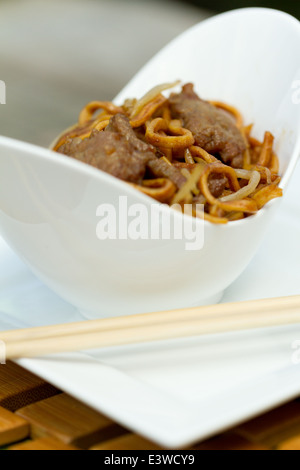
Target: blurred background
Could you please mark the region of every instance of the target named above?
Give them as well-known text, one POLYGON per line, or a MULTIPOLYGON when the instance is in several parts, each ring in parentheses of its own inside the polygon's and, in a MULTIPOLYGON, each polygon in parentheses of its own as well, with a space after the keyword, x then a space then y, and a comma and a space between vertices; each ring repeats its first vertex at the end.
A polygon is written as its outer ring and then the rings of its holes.
POLYGON ((111 100, 147 60, 174 37, 194 24, 221 11, 247 6, 264 6, 282 9, 300 18, 300 2, 291 0, 266 2, 259 1, 177 0, 0 0, 0 79, 6 82, 6 105, 0 105, 0 134, 46 146, 64 129, 76 121, 79 111, 90 100, 111 100))

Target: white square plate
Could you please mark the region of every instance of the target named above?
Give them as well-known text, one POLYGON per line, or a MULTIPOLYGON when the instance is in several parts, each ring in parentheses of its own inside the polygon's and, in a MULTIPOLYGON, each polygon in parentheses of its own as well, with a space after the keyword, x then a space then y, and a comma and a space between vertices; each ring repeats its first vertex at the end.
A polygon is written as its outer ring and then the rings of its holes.
MULTIPOLYGON (((299 395, 300 391, 300 368, 292 362, 294 341, 300 340, 300 324, 281 327, 138 345, 99 350, 86 353, 73 353, 37 359, 22 359, 19 363, 67 392, 114 419, 126 427, 143 435, 165 447, 181 447, 216 433, 299 395)), ((222 302, 300 294, 300 196, 299 191, 300 169, 298 165, 286 195, 261 248, 246 270, 226 292, 222 302)), ((0 238, 0 330, 82 320, 80 312, 59 298, 41 283, 0 238)))

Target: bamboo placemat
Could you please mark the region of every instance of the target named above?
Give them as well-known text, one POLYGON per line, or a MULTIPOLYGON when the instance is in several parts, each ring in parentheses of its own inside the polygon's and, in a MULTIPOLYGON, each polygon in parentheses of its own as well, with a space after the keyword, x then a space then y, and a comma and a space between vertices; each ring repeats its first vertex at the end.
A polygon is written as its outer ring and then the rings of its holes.
MULTIPOLYGON (((134 434, 103 415, 97 412, 12 362, 0 366, 0 450, 149 450, 162 450, 162 448, 138 435, 134 434)), ((300 400, 295 400, 291 402, 208 440, 196 444, 189 450, 300 450, 300 400)))

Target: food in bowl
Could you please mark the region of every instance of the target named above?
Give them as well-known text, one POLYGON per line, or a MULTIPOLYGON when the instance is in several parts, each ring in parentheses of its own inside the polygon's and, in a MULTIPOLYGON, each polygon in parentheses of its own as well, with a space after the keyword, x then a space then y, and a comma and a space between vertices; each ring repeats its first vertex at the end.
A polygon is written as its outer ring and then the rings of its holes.
POLYGON ((140 191, 162 203, 183 205, 192 204, 192 215, 202 217, 213 223, 223 224, 245 218, 257 212, 271 199, 282 196, 282 191, 280 187, 279 162, 273 148, 274 136, 266 130, 262 143, 251 136, 252 124, 245 126, 240 112, 234 107, 218 101, 205 101, 196 94, 192 83, 185 84, 180 93, 171 93, 168 98, 163 95, 163 91, 179 83, 157 85, 140 99, 128 99, 120 106, 104 101, 94 101, 85 106, 80 113, 78 123, 59 137, 52 148, 58 152, 93 166, 127 182, 140 191), (199 211, 200 205, 204 208, 200 215, 199 211))

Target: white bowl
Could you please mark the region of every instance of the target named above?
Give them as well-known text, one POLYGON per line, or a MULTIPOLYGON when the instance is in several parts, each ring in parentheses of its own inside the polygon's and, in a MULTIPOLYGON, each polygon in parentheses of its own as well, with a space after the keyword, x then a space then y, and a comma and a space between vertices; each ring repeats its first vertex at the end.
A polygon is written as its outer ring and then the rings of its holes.
MULTIPOLYGON (((194 251, 186 250, 186 239, 154 240, 100 240, 96 237, 97 207, 104 203, 113 204, 117 209, 120 196, 128 196, 128 204, 141 203, 150 208, 153 201, 120 180, 68 157, 28 144, 0 137, 0 228, 2 236, 42 280, 62 297, 81 309, 87 317, 128 314, 204 304, 220 300, 224 289, 232 283, 247 266, 257 249, 280 204, 280 199, 273 200, 255 216, 220 227, 197 219, 197 228, 204 229, 204 248, 194 251)), ((299 102, 300 26, 298 21, 282 12, 256 8, 233 11, 213 18, 195 26, 169 44, 143 68, 116 98, 117 104, 127 97, 139 96, 156 84, 180 78, 184 82, 195 82, 196 90, 202 98, 223 100, 236 106, 241 110, 247 123, 255 122, 253 134, 261 139, 265 130, 270 130, 276 137, 276 147, 280 160, 283 177, 281 185, 285 191, 300 152, 300 106, 299 102)), ((172 218, 178 221, 183 215, 162 207, 164 217, 172 211, 172 218)))

